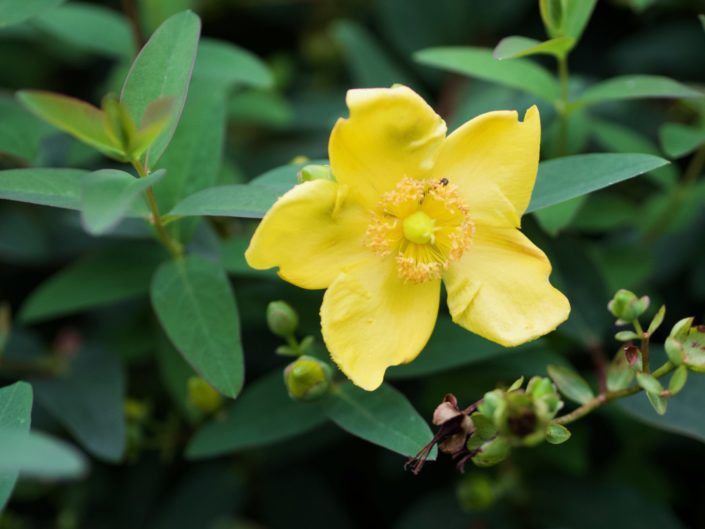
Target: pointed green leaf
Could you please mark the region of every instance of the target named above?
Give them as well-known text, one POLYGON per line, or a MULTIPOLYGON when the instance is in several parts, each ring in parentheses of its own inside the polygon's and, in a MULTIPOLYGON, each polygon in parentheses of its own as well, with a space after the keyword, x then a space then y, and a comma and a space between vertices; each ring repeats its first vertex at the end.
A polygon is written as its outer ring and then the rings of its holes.
POLYGON ((657 395, 663 391, 664 389, 660 382, 653 376, 649 374, 645 373, 637 373, 636 378, 639 385, 648 393, 652 393, 657 395))
MULTIPOLYGON (((0 432, 7 430, 16 430, 22 433, 28 433, 30 428, 33 396, 31 386, 25 382, 18 382, 0 389, 0 432)), ((11 494, 18 476, 18 471, 0 471, 0 513, 1 513, 11 494)))
MULTIPOLYGON (((406 456, 412 457, 419 453, 431 440, 433 436, 428 425, 408 401, 405 396, 389 385, 385 384, 373 392, 368 392, 357 387, 350 382, 345 382, 334 387, 321 402, 324 411, 328 417, 340 427, 350 433, 365 440, 406 456)), ((434 460, 436 456, 435 446, 427 460, 434 460)))
POLYGON ((137 178, 126 172, 112 169, 104 169, 85 175, 83 180, 82 193, 82 222, 85 229, 91 234, 98 235, 108 232, 125 216, 131 211, 136 211, 138 203, 146 216, 149 211, 141 197, 144 192, 162 179, 166 173, 163 169, 142 178, 137 178))
POLYGON ((557 81, 549 72, 537 64, 525 59, 517 59, 510 62, 504 62, 496 60, 489 49, 468 47, 449 47, 445 48, 431 48, 420 51, 413 55, 415 60, 422 64, 492 82, 522 91, 551 102, 560 98, 560 89, 557 81))
POLYGON ((687 380, 688 374, 688 370, 685 365, 681 365, 674 371, 669 381, 669 385, 668 389, 671 395, 677 395, 684 387, 687 380))
POLYGON ((188 256, 181 259, 166 262, 159 268, 152 281, 151 290, 152 305, 164 329, 172 342, 193 368, 215 388, 228 397, 235 398, 242 387, 244 372, 238 313, 233 292, 223 269, 217 264, 198 256, 188 256))
POLYGON ((543 42, 530 38, 519 36, 512 36, 503 38, 494 49, 493 55, 497 60, 511 59, 540 54, 545 54, 560 58, 564 56, 573 47, 575 40, 569 37, 559 37, 543 42))
POLYGON ((699 127, 695 127, 674 123, 666 123, 661 128, 659 132, 660 143, 664 152, 671 158, 679 158, 692 152, 705 143, 705 129, 699 127))
POLYGON ((267 89, 273 86, 274 80, 268 66, 252 53, 229 42, 215 39, 203 38, 200 43, 193 74, 194 79, 201 79, 213 84, 219 84, 228 87, 236 85, 267 89))
POLYGON ((198 216, 203 215, 254 218, 261 218, 271 207, 280 195, 276 191, 262 186, 233 184, 231 185, 214 187, 200 191, 188 197, 178 204, 167 215, 180 216, 198 216))
POLYGON ((530 203, 526 212, 535 211, 603 188, 666 165, 668 161, 655 156, 643 154, 629 154, 595 153, 567 157, 550 160, 541 163, 530 203))
POLYGON ((194 459, 218 456, 282 441, 309 431, 326 422, 326 418, 317 403, 304 403, 292 400, 287 393, 281 370, 277 370, 253 382, 245 388, 241 397, 226 410, 223 415, 215 418, 198 430, 187 448, 187 457, 194 459))
POLYGON ((617 77, 600 82, 588 88, 573 104, 578 105, 591 105, 611 101, 617 101, 631 99, 656 98, 701 98, 705 93, 688 87, 672 79, 660 76, 640 75, 630 75, 617 77))
POLYGON ((33 20, 32 24, 42 31, 63 42, 81 49, 107 56, 130 60, 134 55, 135 48, 133 35, 128 19, 115 9, 86 3, 72 2, 66 5, 44 12, 33 20))
POLYGON ((36 432, 22 432, 15 429, 0 429, 0 472, 4 474, 20 472, 24 475, 42 478, 62 478, 79 477, 84 474, 87 468, 87 463, 84 456, 73 447, 64 442, 44 434, 36 432))
POLYGON ((665 315, 666 309, 665 305, 662 305, 657 312, 650 324, 647 333, 651 336, 656 332, 661 325, 664 319, 665 315))
POLYGON ((0 0, 0 28, 21 22, 29 18, 33 17, 50 9, 64 2, 66 0, 0 0))
POLYGON ((66 96, 49 92, 30 90, 18 92, 17 97, 29 110, 42 119, 105 154, 120 160, 124 159, 124 154, 118 140, 108 132, 105 115, 102 110, 81 100, 66 96))
POLYGON ((75 169, 57 169, 31 168, 0 171, 0 199, 43 205, 76 210, 80 210, 81 183, 87 171, 75 169))
POLYGON ((53 417, 61 424, 93 455, 106 461, 115 462, 121 460, 125 447, 125 425, 123 409, 123 403, 125 396, 125 381, 121 363, 114 355, 93 345, 88 345, 81 348, 72 360, 69 368, 59 376, 52 378, 36 379, 32 381, 36 396, 37 403, 50 412, 53 417))
POLYGON ((551 444, 558 445, 556 444, 561 444, 569 440, 571 436, 571 432, 567 428, 562 425, 558 424, 552 421, 547 427, 546 436, 546 441, 551 444))
POLYGON ((161 97, 174 97, 174 102, 170 124, 146 152, 144 158, 148 166, 155 164, 166 148, 173 135, 186 99, 191 74, 196 55, 201 24, 199 17, 190 11, 184 11, 169 18, 158 28, 136 58, 122 88, 121 100, 127 107, 135 122, 141 125, 148 105, 161 97))
POLYGON ((646 391, 646 396, 648 400, 655 412, 659 415, 663 415, 667 412, 668 401, 666 398, 662 397, 655 393, 650 392, 646 391))
POLYGON ((564 366, 548 365, 547 370, 549 375, 560 391, 564 395, 569 399, 580 404, 586 403, 594 398, 594 393, 586 381, 576 372, 571 368, 564 366))
POLYGON ((562 0, 563 6, 563 24, 562 33, 567 36, 572 38, 577 42, 582 35, 589 21, 597 1, 598 0, 562 0))
POLYGON ((154 271, 164 258, 164 250, 151 243, 142 244, 131 242, 108 246, 84 257, 61 270, 43 282, 29 296, 20 310, 19 317, 21 321, 26 323, 35 322, 79 311, 136 297, 148 293, 149 283, 154 271))

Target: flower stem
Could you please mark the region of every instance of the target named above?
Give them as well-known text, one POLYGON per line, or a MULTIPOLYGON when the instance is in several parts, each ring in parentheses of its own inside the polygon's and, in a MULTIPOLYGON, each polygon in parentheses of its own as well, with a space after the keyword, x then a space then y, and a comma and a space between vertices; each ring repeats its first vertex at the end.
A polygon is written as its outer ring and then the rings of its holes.
MULTIPOLYGON (((627 388, 614 391, 608 391, 600 394, 573 411, 554 420, 555 423, 563 425, 569 424, 583 417, 598 408, 611 401, 633 395, 644 389, 637 385, 627 388)), ((652 373, 655 378, 659 378, 671 372, 676 367, 670 362, 666 362, 652 373)))
MULTIPOLYGON (((162 219, 156 199, 152 189, 148 188, 146 191, 146 196, 152 215, 152 222, 156 230, 158 238, 169 252, 174 258, 180 258, 183 254, 183 250, 180 244, 171 237, 166 229, 162 219)), ((132 163, 140 178, 147 176, 149 173, 148 169, 138 160, 133 160, 132 163)))
POLYGON ((650 373, 650 354, 649 347, 650 343, 650 338, 649 334, 644 331, 638 319, 637 319, 632 323, 635 329, 640 338, 640 348, 642 356, 642 371, 645 373, 650 373))

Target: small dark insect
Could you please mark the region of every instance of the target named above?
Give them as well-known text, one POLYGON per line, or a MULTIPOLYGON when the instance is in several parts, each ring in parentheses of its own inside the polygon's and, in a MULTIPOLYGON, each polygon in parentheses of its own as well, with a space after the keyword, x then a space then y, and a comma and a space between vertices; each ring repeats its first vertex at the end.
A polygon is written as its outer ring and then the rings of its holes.
POLYGON ((440 180, 440 184, 444 186, 447 186, 449 182, 450 181, 446 178, 441 178, 440 180))

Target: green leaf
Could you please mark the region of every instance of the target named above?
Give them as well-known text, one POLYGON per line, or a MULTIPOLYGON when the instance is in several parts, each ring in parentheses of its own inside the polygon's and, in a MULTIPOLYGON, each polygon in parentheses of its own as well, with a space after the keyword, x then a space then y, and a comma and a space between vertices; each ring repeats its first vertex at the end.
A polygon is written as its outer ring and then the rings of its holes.
POLYGON ((201 25, 199 17, 190 11, 185 11, 169 18, 156 30, 133 63, 122 89, 121 100, 127 107, 136 124, 140 124, 149 104, 163 97, 174 97, 171 123, 143 156, 147 166, 156 164, 172 138, 185 102, 196 54, 201 25))
POLYGON ((664 389, 660 382, 653 376, 649 374, 640 372, 636 374, 636 378, 639 385, 641 387, 648 393, 652 393, 657 395, 665 390, 664 389))
POLYGON ((83 170, 73 169, 55 169, 31 168, 29 169, 16 169, 4 171, 0 171, 0 199, 78 210, 80 209, 81 186, 82 179, 88 172, 83 170))
POLYGON ((540 347, 537 342, 516 348, 507 348, 471 333, 454 323, 446 316, 440 316, 430 340, 419 356, 411 363, 391 367, 387 373, 387 378, 415 378, 449 370, 456 367, 475 363, 505 355, 540 347))
MULTIPOLYGON (((630 128, 613 122, 591 118, 591 131, 595 140, 606 150, 619 153, 642 153, 656 155, 661 155, 660 150, 649 138, 630 128)), ((672 165, 667 165, 646 174, 648 178, 661 188, 669 188, 676 184, 679 175, 677 169, 672 165)))
POLYGON ((552 55, 558 58, 565 56, 575 43, 575 39, 568 37, 559 37, 543 42, 530 38, 519 36, 510 36, 501 40, 495 48, 493 54, 494 58, 498 60, 511 59, 533 55, 542 54, 552 55))
POLYGON ((22 432, 15 429, 0 429, 0 473, 15 473, 19 472, 23 475, 41 478, 60 478, 79 477, 84 474, 87 468, 87 463, 83 455, 71 446, 50 436, 34 432, 22 432))
POLYGON ((535 213, 536 219, 541 227, 548 233, 555 237, 561 231, 570 225, 580 212, 586 201, 589 195, 582 195, 540 210, 535 213))
POLYGON ((355 86, 362 87, 369 87, 390 86, 396 83, 411 85, 413 82, 399 64, 376 39, 371 33, 362 26, 354 22, 346 20, 339 20, 333 24, 332 35, 342 49, 355 86))
POLYGON ((46 11, 64 2, 66 0, 0 0, 0 27, 16 24, 46 11))
POLYGON ((106 155, 120 160, 124 160, 124 152, 118 139, 111 135, 108 131, 106 118, 102 110, 86 102, 70 97, 49 92, 28 90, 18 92, 17 97, 29 110, 42 119, 79 140, 93 147, 106 155))
POLYGON ((414 56, 416 61, 427 66, 431 66, 485 80, 522 91, 551 102, 560 98, 560 88, 555 78, 547 71, 539 65, 524 59, 517 59, 510 62, 497 61, 492 55, 492 51, 488 49, 468 47, 448 47, 444 48, 432 48, 419 51, 414 56))
POLYGON ((130 60, 134 55, 134 40, 129 21, 116 10, 96 5, 74 2, 43 13, 32 21, 33 25, 37 27, 42 31, 66 43, 88 51, 111 57, 130 60))
POLYGON ((668 391, 673 395, 676 395, 682 391, 687 381, 688 375, 688 370, 685 365, 681 365, 674 371, 669 381, 668 391))
POLYGON ((655 156, 644 154, 626 154, 594 153, 566 157, 547 161, 541 163, 530 203, 526 213, 539 210, 603 188, 666 165, 668 161, 655 156))
POLYGON ((561 425, 554 422, 550 422, 547 428, 546 435, 546 440, 548 443, 556 445, 561 444, 569 440, 571 436, 571 432, 565 427, 561 425))
POLYGON ((53 131, 52 127, 36 117, 27 110, 14 98, 8 98, 0 97, 0 114, 2 118, 0 122, 0 152, 30 162, 36 160, 39 155, 42 141, 46 134, 53 131))
POLYGON ((647 399, 656 413, 659 415, 663 415, 667 412, 668 400, 665 398, 660 396, 656 393, 648 392, 647 390, 646 395, 647 399))
POLYGON ((704 93, 690 88, 672 79, 660 76, 640 75, 630 75, 617 77, 600 82, 590 87, 572 104, 577 105, 591 105, 611 101, 617 101, 631 99, 656 98, 698 98, 703 97, 704 93))
POLYGON ((110 231, 132 210, 140 206, 146 216, 149 212, 144 200, 139 200, 145 191, 160 181, 167 173, 163 170, 158 170, 145 177, 137 178, 130 174, 123 171, 111 169, 104 169, 85 175, 83 180, 82 193, 82 222, 85 230, 94 235, 100 235, 110 231))
POLYGON ((695 127, 674 123, 666 123, 661 128, 659 132, 660 143, 664 152, 671 158, 675 159, 689 154, 705 143, 705 130, 699 127, 695 127))
POLYGON ((211 84, 217 84, 226 87, 238 85, 266 89, 272 87, 274 82, 273 77, 268 67, 254 54, 229 42, 213 39, 202 39, 198 47, 198 52, 193 73, 194 79, 201 79, 211 84))
POLYGON ((705 423, 702 419, 705 406, 705 377, 699 376, 690 377, 685 387, 675 396, 668 399, 668 413, 664 415, 658 415, 643 395, 639 394, 618 401, 620 408, 630 415, 641 421, 654 427, 698 440, 705 443, 705 423))
POLYGON ((297 402, 288 397, 281 370, 276 370, 246 387, 241 397, 226 410, 223 415, 215 418, 197 431, 187 448, 187 457, 194 459, 212 457, 267 445, 285 440, 309 431, 326 422, 326 418, 318 404, 297 402))
POLYGON ((36 396, 37 403, 50 412, 92 455, 109 462, 116 462, 120 460, 125 448, 125 425, 123 409, 123 403, 125 395, 125 381, 121 363, 115 356, 95 346, 87 345, 79 350, 66 372, 55 378, 36 379, 32 381, 36 396))
MULTIPOLYGON (((161 210, 167 212, 187 196, 216 184, 223 154, 226 125, 226 91, 200 79, 193 79, 178 129, 158 165, 167 170, 169 176, 154 190, 161 210)), ((174 223, 172 230, 183 230, 182 223, 174 223)))
MULTIPOLYGON (((7 430, 15 430, 25 434, 29 432, 31 420, 32 400, 32 388, 27 382, 18 382, 0 389, 0 432, 7 430)), ((12 492, 18 476, 17 470, 7 472, 0 472, 0 513, 2 512, 12 492)))
POLYGON ((562 30, 564 35, 571 37, 577 42, 582 35, 586 26, 589 21, 597 1, 598 0, 582 0, 578 1, 572 0, 562 0, 564 13, 563 18, 562 30))
POLYGON ((548 365, 547 370, 549 375, 560 391, 564 395, 569 399, 580 404, 584 404, 594 398, 594 393, 586 381, 576 372, 571 368, 564 366, 548 365))
POLYGON ((163 250, 151 243, 145 244, 130 242, 107 247, 90 254, 71 264, 46 280, 30 294, 21 309, 19 316, 21 321, 27 323, 40 321, 102 305, 114 303, 148 293, 150 278, 164 256, 163 250))
MULTIPOLYGON (((350 382, 344 382, 332 388, 329 393, 321 402, 324 411, 329 418, 344 430, 365 440, 406 456, 412 457, 418 454, 432 439, 433 435, 427 423, 421 418, 405 396, 385 383, 372 393, 356 387, 350 382)), ((436 460, 436 447, 428 456, 428 460, 436 460)))
POLYGON ((218 264, 195 255, 164 263, 159 269, 152 280, 151 291, 152 304, 163 327, 172 342, 192 367, 216 389, 228 397, 235 398, 242 387, 244 372, 238 313, 233 293, 225 273, 218 264))
POLYGON ((651 322, 648 328, 648 333, 651 337, 656 332, 663 322, 665 316, 666 308, 663 304, 659 309, 654 317, 651 322))
POLYGON ((261 186, 251 185, 233 184, 231 185, 214 187, 200 191, 186 198, 167 214, 171 216, 199 216, 203 215, 254 218, 261 218, 271 207, 280 195, 274 190, 261 186))

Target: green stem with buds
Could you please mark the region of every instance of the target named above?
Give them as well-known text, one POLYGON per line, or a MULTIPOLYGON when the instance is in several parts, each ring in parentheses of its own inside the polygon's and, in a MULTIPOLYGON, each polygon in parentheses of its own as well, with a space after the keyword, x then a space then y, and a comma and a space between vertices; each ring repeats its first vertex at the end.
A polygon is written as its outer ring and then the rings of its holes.
MULTIPOLYGON (((148 188, 146 192, 147 201, 152 215, 152 221, 159 239, 165 247, 174 258, 179 258, 183 256, 183 250, 180 244, 170 236, 166 229, 160 213, 156 198, 152 189, 148 188)), ((149 173, 148 169, 138 160, 133 160, 132 163, 140 178, 147 176, 149 173)))
MULTIPOLYGON (((636 385, 625 389, 604 392, 567 414, 555 419, 555 423, 563 425, 569 424, 581 418, 598 408, 611 401, 633 395, 644 390, 641 386, 636 385)), ((674 370, 675 366, 670 362, 666 362, 651 374, 656 378, 662 377, 674 370)))

